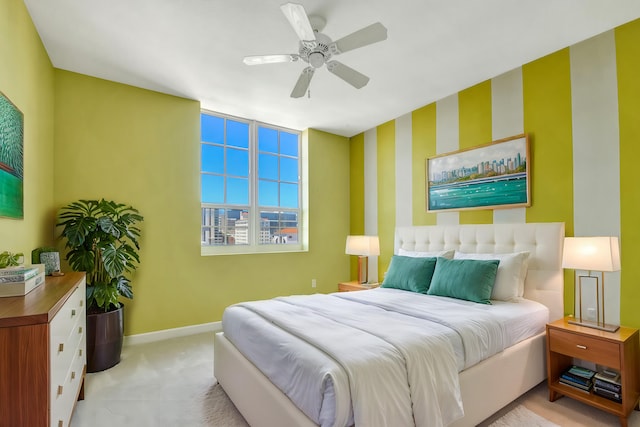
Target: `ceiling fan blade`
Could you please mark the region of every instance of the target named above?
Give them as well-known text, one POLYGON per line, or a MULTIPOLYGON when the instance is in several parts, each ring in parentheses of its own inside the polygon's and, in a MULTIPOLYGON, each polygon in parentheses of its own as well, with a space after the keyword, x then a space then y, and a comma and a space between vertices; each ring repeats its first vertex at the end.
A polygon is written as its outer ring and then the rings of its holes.
POLYGON ((315 40, 316 37, 308 17, 302 5, 293 3, 286 3, 281 6, 282 11, 290 23, 300 40, 315 40))
POLYGON ((348 35, 338 40, 334 43, 338 52, 335 53, 342 53, 387 39, 387 29, 379 22, 377 22, 348 35))
POLYGON ((297 61, 299 59, 299 55, 295 54, 276 54, 274 55, 264 55, 248 56, 244 57, 243 62, 247 65, 256 65, 276 63, 293 62, 297 61))
POLYGON ((359 89, 365 86, 369 82, 369 77, 339 62, 334 60, 326 63, 327 67, 329 71, 342 79, 354 87, 359 89))
POLYGON ((298 79, 296 84, 290 96, 293 98, 299 98, 305 95, 309 86, 315 70, 313 67, 306 67, 302 72, 298 79))

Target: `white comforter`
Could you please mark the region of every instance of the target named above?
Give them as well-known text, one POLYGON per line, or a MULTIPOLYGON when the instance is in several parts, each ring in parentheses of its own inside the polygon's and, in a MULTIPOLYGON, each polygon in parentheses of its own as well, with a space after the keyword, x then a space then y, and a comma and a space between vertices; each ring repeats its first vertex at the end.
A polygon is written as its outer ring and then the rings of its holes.
MULTIPOLYGON (((445 298, 433 297, 395 290, 378 289, 374 291, 288 297, 271 300, 243 303, 230 307, 227 311, 249 310, 307 343, 295 355, 296 359, 309 353, 309 360, 319 360, 318 350, 337 362, 338 369, 327 368, 321 363, 311 366, 298 360, 290 362, 301 366, 300 371, 317 371, 318 375, 304 376, 285 380, 305 383, 311 397, 290 396, 295 403, 316 422, 323 425, 345 426, 353 422, 359 426, 436 426, 447 425, 464 415, 458 385, 458 364, 449 337, 452 329, 462 341, 464 348, 464 366, 468 367, 504 349, 504 333, 501 324, 480 308, 452 304, 445 298), (318 401, 323 402, 321 394, 325 392, 328 379, 332 382, 331 392, 335 394, 335 410, 331 420, 318 419, 318 401)), ((277 380, 273 382, 285 391, 287 384, 279 385, 277 380)))

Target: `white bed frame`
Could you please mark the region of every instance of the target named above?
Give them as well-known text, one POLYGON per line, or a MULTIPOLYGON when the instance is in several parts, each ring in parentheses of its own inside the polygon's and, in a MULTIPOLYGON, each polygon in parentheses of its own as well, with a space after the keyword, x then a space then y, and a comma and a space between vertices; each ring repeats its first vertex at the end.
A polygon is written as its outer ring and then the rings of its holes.
MULTIPOLYGON (((431 251, 455 249, 462 252, 483 253, 504 253, 530 251, 529 268, 525 283, 525 298, 537 301, 547 306, 550 311, 550 322, 563 317, 563 303, 564 283, 561 263, 564 234, 564 223, 528 223, 524 224, 496 224, 400 227, 396 229, 394 253, 400 248, 418 251, 431 251)), ((456 427, 476 425, 542 381, 546 378, 545 333, 541 334, 517 344, 490 358, 460 373, 460 384, 465 416, 451 425, 456 427)), ((220 332, 215 335, 214 354, 214 375, 249 424, 254 427, 281 427, 286 426, 309 427, 317 426, 300 410, 225 338, 224 333, 220 332)))

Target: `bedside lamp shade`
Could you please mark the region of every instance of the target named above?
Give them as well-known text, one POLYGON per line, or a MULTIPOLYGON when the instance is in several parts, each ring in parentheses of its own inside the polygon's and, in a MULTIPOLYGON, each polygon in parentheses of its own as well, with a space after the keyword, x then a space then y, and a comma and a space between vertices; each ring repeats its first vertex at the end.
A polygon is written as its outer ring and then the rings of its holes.
POLYGON ((620 270, 620 258, 618 237, 568 237, 564 239, 563 260, 563 268, 582 270, 604 271, 611 272, 620 270))
POLYGON ((571 323, 607 331, 614 331, 618 329, 617 325, 605 325, 604 296, 604 272, 620 271, 620 258, 618 237, 566 237, 564 241, 562 268, 588 271, 588 275, 578 275, 578 282, 576 287, 579 292, 579 320, 572 320, 571 323), (583 281, 586 278, 596 279, 596 322, 583 320, 582 311, 582 295, 583 281), (601 271, 601 278, 592 275, 592 271, 601 271))
POLYGON ((358 279, 359 283, 368 283, 368 256, 376 256, 380 255, 379 238, 376 236, 358 235, 347 236, 345 251, 346 254, 358 256, 358 279))
POLYGON ((345 253, 350 255, 369 256, 376 256, 380 255, 379 240, 377 236, 356 235, 347 237, 346 248, 345 253))

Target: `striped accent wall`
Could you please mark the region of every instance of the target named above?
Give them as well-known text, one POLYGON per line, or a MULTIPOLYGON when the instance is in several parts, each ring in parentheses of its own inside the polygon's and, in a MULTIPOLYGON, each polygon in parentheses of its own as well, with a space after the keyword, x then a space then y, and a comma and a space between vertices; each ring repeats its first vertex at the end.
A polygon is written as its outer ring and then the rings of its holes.
MULTIPOLYGON (((382 281, 393 251, 393 228, 403 225, 542 222, 565 221, 567 236, 585 236, 606 235, 621 236, 622 272, 605 273, 606 321, 640 328, 640 313, 636 309, 640 301, 640 287, 635 283, 640 275, 639 255, 640 225, 636 218, 640 209, 640 192, 636 188, 635 158, 640 154, 636 146, 640 138, 640 84, 636 74, 640 65, 640 19, 588 40, 544 57, 407 114, 352 138, 352 201, 351 232, 355 234, 360 230, 380 236, 381 254, 376 265, 370 260, 370 276, 376 275, 382 281), (426 159, 435 155, 471 147, 518 134, 528 132, 531 145, 530 157, 532 206, 527 208, 427 213, 425 207, 426 159), (365 165, 357 165, 361 158, 365 165)), ((565 312, 574 313, 574 276, 572 271, 565 271, 565 312)))

